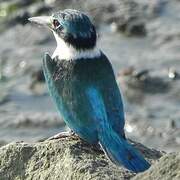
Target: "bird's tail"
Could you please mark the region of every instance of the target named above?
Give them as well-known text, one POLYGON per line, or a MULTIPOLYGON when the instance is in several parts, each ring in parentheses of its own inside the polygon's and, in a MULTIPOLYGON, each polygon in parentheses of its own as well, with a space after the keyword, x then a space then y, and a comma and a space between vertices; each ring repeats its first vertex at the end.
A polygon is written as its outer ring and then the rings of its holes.
POLYGON ((143 157, 138 150, 137 150, 122 137, 119 136, 116 132, 111 129, 108 130, 110 131, 104 131, 102 130, 99 134, 99 142, 104 151, 111 161, 118 165, 122 165, 128 169, 134 172, 139 173, 137 172, 142 172, 146 170, 150 167, 150 165, 143 157))

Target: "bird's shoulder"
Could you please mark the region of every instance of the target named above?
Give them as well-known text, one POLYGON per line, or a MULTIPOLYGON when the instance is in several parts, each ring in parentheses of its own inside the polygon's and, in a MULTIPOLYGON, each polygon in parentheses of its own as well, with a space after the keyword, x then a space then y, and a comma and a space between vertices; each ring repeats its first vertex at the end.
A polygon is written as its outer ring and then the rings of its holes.
POLYGON ((48 55, 46 54, 43 61, 43 66, 46 71, 47 71, 48 69, 49 73, 54 75, 56 80, 67 77, 70 78, 77 78, 81 80, 95 79, 95 80, 104 78, 105 77, 114 77, 114 74, 111 63, 110 62, 104 53, 101 52, 100 56, 92 58, 83 58, 75 60, 59 60, 58 57, 53 58, 53 59, 48 55))

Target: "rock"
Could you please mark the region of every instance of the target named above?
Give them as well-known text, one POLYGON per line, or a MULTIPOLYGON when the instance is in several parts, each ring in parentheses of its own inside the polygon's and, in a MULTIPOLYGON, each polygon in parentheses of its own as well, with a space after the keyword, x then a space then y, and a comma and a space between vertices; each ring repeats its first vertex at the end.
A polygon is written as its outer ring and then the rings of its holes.
POLYGON ((171 82, 167 75, 168 74, 164 74, 163 70, 154 71, 149 69, 146 69, 138 70, 133 67, 129 67, 129 68, 122 70, 122 72, 120 72, 118 78, 118 82, 122 83, 124 85, 124 89, 128 91, 131 90, 136 91, 140 91, 144 93, 150 94, 163 93, 167 93, 171 88, 171 82))
POLYGON ((138 179, 144 180, 161 179, 171 179, 176 180, 180 179, 180 153, 171 153, 164 156, 157 162, 148 170, 145 172, 138 175, 133 178, 133 180, 140 180, 138 179))
MULTIPOLYGON (((12 179, 34 179, 32 180, 41 179, 55 180, 60 179, 71 179, 76 180, 87 179, 118 179, 129 179, 135 176, 136 174, 131 172, 126 169, 117 166, 111 163, 105 156, 101 151, 95 149, 75 136, 70 136, 72 137, 63 138, 59 140, 55 140, 33 143, 34 144, 19 142, 21 143, 12 143, 7 145, 0 148, 0 174, 1 180, 12 179)), ((149 162, 153 163, 162 156, 161 152, 155 150, 149 149, 138 143, 133 143, 144 155, 149 162)))
POLYGON ((145 36, 146 34, 146 32, 145 23, 141 21, 137 20, 137 21, 132 18, 132 20, 130 19, 127 20, 127 19, 123 21, 121 20, 117 22, 113 22, 114 25, 115 23, 116 27, 115 31, 119 31, 124 33, 125 35, 130 36, 145 36))
POLYGON ((31 83, 30 81, 29 89, 36 94, 44 94, 46 91, 46 87, 44 86, 45 80, 42 68, 41 68, 37 70, 36 69, 33 73, 32 71, 31 78, 31 83))
POLYGON ((175 80, 180 79, 180 75, 179 74, 176 70, 176 69, 172 67, 170 68, 169 69, 168 76, 170 79, 175 80))
POLYGON ((44 73, 43 75, 43 70, 42 69, 38 69, 37 71, 32 72, 32 76, 31 76, 34 81, 41 82, 45 82, 44 73))
POLYGON ((128 25, 125 33, 128 35, 139 36, 145 36, 146 34, 146 32, 145 23, 140 21, 141 22, 135 21, 132 23, 130 23, 129 27, 128 25))

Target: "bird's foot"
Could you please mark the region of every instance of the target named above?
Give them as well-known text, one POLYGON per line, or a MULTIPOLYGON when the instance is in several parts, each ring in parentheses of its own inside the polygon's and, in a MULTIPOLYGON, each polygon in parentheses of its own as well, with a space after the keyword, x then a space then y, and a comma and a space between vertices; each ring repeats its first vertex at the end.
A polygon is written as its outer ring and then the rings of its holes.
POLYGON ((64 138, 75 135, 75 134, 71 129, 70 131, 62 132, 59 133, 47 139, 48 140, 52 140, 64 138))

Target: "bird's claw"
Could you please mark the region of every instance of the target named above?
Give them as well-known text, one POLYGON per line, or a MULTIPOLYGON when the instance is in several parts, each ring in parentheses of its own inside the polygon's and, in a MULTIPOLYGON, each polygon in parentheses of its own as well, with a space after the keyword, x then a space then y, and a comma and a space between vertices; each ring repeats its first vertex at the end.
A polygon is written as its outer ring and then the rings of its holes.
POLYGON ((73 136, 75 133, 72 131, 68 131, 64 132, 61 132, 47 139, 48 140, 52 140, 64 138, 71 136, 73 136))

